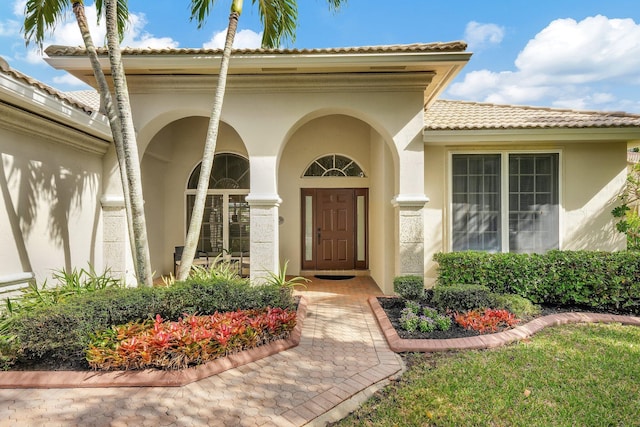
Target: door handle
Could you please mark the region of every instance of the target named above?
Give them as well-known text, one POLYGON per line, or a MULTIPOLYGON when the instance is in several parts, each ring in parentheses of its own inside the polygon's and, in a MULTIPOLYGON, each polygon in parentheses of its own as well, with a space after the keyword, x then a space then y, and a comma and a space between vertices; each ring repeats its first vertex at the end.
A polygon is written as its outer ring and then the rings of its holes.
POLYGON ((321 229, 319 226, 317 229, 317 242, 318 246, 320 244, 321 236, 321 229))

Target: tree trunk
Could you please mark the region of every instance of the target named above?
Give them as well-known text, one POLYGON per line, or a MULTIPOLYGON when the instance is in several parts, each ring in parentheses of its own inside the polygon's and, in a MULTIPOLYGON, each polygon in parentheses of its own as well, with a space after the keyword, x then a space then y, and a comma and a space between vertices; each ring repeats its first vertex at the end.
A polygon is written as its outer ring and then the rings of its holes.
POLYGON ((95 46, 92 39, 86 17, 83 3, 79 1, 74 1, 72 8, 80 31, 82 36, 98 87, 100 98, 101 111, 107 115, 109 122, 112 134, 118 162, 123 192, 125 209, 126 213, 129 232, 129 241, 131 253, 135 264, 136 256, 133 237, 133 231, 131 205, 125 161, 125 156, 122 133, 116 110, 115 109, 107 81, 100 64, 95 46))
POLYGON ((139 159, 138 150, 129 100, 128 90, 122 62, 117 29, 117 0, 106 0, 105 4, 107 28, 107 40, 112 77, 116 96, 117 110, 122 132, 126 168, 132 212, 132 222, 135 253, 135 267, 138 282, 148 286, 152 285, 152 272, 151 268, 146 226, 139 159))
POLYGON ((216 90, 215 89, 214 101, 207 134, 195 200, 184 249, 182 255, 180 267, 177 274, 177 280, 186 280, 192 265, 196 251, 203 219, 204 209, 214 157, 226 85, 227 76, 233 43, 237 28, 242 2, 234 1, 231 13, 229 17, 229 23, 216 90))

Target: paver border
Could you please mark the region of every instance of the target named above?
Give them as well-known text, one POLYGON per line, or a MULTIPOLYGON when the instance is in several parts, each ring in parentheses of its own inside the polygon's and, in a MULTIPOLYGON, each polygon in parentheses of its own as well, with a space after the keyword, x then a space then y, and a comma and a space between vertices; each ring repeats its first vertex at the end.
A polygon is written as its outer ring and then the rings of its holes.
POLYGON ((0 372, 0 389, 23 389, 36 388, 40 389, 63 388, 94 388, 117 387, 180 387, 246 364, 294 347, 299 345, 302 332, 302 325, 307 313, 307 297, 301 296, 298 304, 296 325, 288 338, 279 340, 251 349, 237 353, 191 368, 173 371, 152 370, 134 371, 111 371, 107 372, 89 371, 10 371, 0 372))
POLYGON ((580 312, 569 312, 543 316, 509 330, 497 333, 464 338, 440 339, 401 339, 380 304, 377 296, 371 296, 368 300, 369 304, 386 339, 391 350, 397 353, 406 352, 437 352, 470 349, 484 349, 493 348, 509 344, 529 337, 547 327, 575 323, 620 323, 626 325, 640 326, 640 317, 608 314, 580 312))

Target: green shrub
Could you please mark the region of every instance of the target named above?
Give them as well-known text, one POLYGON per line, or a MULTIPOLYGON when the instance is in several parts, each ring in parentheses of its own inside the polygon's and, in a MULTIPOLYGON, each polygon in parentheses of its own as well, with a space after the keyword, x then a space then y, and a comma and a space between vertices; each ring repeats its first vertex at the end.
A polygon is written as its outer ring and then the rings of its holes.
POLYGON ((442 331, 447 331, 451 328, 452 324, 452 320, 450 316, 439 315, 434 318, 434 321, 437 328, 438 329, 442 331))
POLYGON ((495 306, 495 297, 488 287, 480 285, 470 284, 461 284, 463 285, 441 286, 434 287, 434 294, 432 300, 433 304, 442 311, 448 310, 458 312, 490 307, 495 306))
POLYGON ((411 275, 401 276, 395 277, 393 282, 394 286, 394 290, 401 298, 412 300, 420 300, 424 294, 424 280, 423 276, 411 275))
POLYGON ((555 250, 542 254, 495 254, 475 252, 441 253, 433 257, 439 264, 439 274, 437 288, 460 284, 481 284, 500 294, 516 294, 526 298, 535 303, 544 303, 558 305, 576 305, 599 310, 614 310, 630 313, 640 313, 640 253, 628 251, 615 252, 583 251, 559 251, 555 250))
POLYGON ((496 305, 490 308, 507 310, 520 318, 525 317, 531 317, 540 313, 540 307, 534 304, 529 300, 518 295, 510 294, 496 294, 495 297, 496 305))
POLYGON ((273 285, 253 286, 246 280, 238 278, 230 281, 212 280, 208 282, 191 281, 179 282, 167 288, 109 288, 94 292, 72 295, 59 304, 39 307, 29 311, 18 313, 11 317, 10 333, 17 338, 19 361, 56 359, 68 366, 87 366, 83 356, 91 333, 114 325, 119 325, 134 321, 154 318, 158 314, 167 320, 176 320, 185 314, 212 314, 216 312, 268 307, 292 308, 294 304, 291 289, 273 285))

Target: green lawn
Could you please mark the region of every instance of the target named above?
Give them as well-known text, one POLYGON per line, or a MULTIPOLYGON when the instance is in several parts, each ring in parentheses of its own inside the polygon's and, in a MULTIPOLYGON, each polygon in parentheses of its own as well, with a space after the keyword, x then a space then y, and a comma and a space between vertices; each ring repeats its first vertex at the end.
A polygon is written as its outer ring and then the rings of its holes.
POLYGON ((520 343, 492 350, 420 355, 416 354, 408 357, 410 367, 399 381, 379 392, 356 412, 336 425, 345 426, 640 426, 640 328, 631 326, 591 324, 582 324, 549 328, 520 343))

